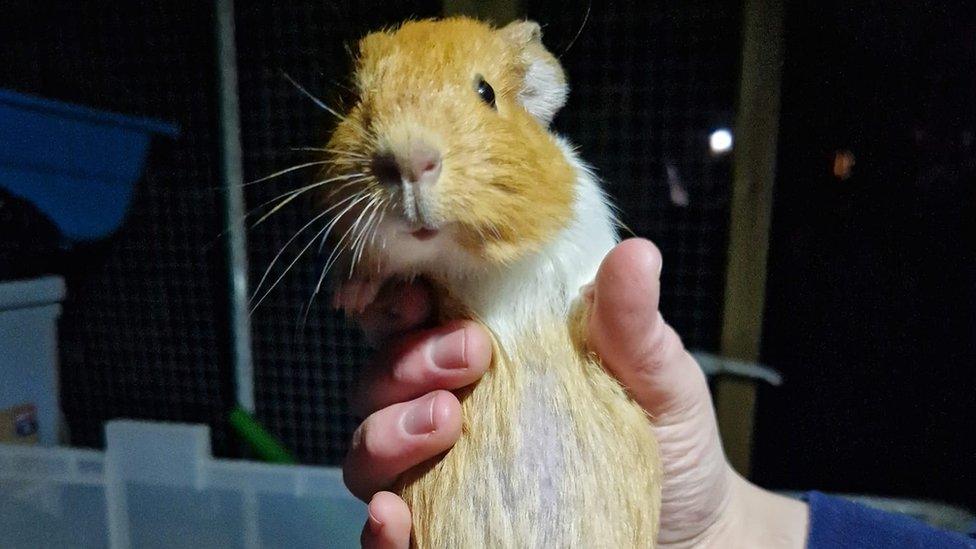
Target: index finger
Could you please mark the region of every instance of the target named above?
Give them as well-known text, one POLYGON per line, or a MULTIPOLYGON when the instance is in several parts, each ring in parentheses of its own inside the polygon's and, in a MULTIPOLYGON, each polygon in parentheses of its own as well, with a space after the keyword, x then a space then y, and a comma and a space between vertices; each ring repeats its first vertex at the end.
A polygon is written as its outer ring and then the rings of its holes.
POLYGON ((491 361, 491 341, 488 332, 474 321, 457 321, 428 330, 414 332, 396 341, 390 341, 363 373, 360 384, 351 401, 355 414, 364 415, 395 403, 412 399, 437 389, 454 390, 470 385, 483 376, 491 361))

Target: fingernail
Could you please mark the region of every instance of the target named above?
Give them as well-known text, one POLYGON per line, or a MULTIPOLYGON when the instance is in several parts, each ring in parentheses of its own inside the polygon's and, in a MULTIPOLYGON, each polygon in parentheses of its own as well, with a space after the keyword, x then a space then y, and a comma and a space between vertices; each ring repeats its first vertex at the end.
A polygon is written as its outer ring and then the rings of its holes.
POLYGON ((417 435, 427 434, 433 432, 436 428, 434 420, 434 409, 436 394, 431 396, 413 405, 406 413, 403 418, 403 427, 408 434, 417 435))
POLYGON ((370 529, 374 532, 379 532, 382 527, 384 523, 376 517, 373 513, 371 507, 368 512, 368 517, 370 529))
POLYGON ((440 337, 432 343, 431 359, 435 366, 442 369, 457 369, 467 367, 466 356, 466 337, 465 330, 462 328, 440 337))

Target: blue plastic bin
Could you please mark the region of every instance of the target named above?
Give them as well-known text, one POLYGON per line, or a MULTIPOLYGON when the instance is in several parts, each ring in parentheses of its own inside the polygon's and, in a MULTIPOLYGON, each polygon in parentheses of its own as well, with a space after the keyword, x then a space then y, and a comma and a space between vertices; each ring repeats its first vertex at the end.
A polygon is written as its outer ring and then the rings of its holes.
POLYGON ((152 134, 174 137, 179 133, 175 125, 142 118, 133 118, 7 91, 0 89, 0 186, 32 203, 53 220, 69 242, 94 240, 106 237, 119 228, 130 205, 134 186, 143 170, 152 134))

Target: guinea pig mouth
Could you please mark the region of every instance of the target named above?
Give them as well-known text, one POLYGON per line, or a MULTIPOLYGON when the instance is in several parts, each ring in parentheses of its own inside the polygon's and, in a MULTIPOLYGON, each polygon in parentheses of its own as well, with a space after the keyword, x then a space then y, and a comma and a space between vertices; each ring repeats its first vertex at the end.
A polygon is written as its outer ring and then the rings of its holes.
POLYGON ((420 227, 422 228, 410 232, 411 236, 412 236, 418 240, 423 241, 429 240, 435 237, 439 234, 439 230, 425 227, 420 227))

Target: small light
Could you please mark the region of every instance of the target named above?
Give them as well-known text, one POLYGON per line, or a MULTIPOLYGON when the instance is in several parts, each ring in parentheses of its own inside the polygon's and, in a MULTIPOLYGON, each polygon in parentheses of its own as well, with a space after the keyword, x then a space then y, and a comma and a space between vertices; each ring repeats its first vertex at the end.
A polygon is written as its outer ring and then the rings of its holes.
POLYGON ((666 164, 666 169, 670 199, 673 205, 681 207, 687 207, 690 202, 690 198, 688 192, 685 188, 682 183, 676 167, 670 162, 666 164))
POLYGON ((709 137, 709 146, 712 154, 719 155, 728 153, 733 148, 733 135, 729 129, 721 128, 712 132, 709 137))
POLYGON ((851 177, 853 168, 855 164, 855 156, 848 150, 839 150, 835 152, 833 161, 832 172, 835 178, 841 181, 845 181, 851 177))

